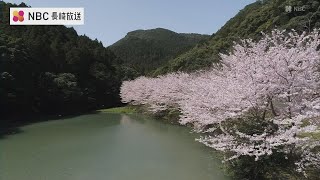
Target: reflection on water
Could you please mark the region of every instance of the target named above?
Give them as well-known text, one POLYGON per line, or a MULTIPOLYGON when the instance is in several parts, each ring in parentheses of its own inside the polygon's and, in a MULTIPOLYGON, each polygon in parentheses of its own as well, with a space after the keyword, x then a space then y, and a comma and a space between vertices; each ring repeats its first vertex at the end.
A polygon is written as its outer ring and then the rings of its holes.
POLYGON ((131 124, 132 122, 132 120, 128 117, 130 116, 128 116, 124 114, 124 115, 121 116, 120 123, 122 125, 131 124))
POLYGON ((227 179, 223 175, 220 165, 220 161, 215 158, 210 150, 202 145, 194 141, 197 135, 190 133, 189 129, 164 123, 138 115, 126 115, 107 113, 99 113, 80 116, 57 121, 50 121, 26 126, 22 128, 23 132, 0 140, 0 180, 7 180, 110 180, 168 180, 204 180, 209 179, 222 180, 227 179))

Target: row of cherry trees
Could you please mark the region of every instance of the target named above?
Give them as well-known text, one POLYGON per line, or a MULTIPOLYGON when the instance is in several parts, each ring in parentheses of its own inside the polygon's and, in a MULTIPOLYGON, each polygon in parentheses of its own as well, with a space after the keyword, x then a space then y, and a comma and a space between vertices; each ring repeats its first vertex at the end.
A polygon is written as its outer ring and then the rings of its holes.
POLYGON ((294 150, 300 152, 301 158, 296 162, 297 170, 302 171, 309 167, 320 168, 320 153, 311 150, 320 145, 319 141, 309 138, 302 138, 301 134, 318 132, 317 122, 313 119, 320 116, 320 56, 319 52, 320 36, 319 31, 315 30, 311 33, 300 34, 294 31, 285 31, 275 30, 270 34, 263 34, 263 38, 257 42, 250 39, 243 40, 234 46, 233 50, 229 55, 221 54, 221 63, 209 71, 188 74, 184 73, 174 73, 154 78, 140 77, 134 80, 123 82, 121 90, 122 102, 137 105, 148 105, 153 112, 163 111, 169 108, 178 108, 181 113, 180 118, 180 124, 192 124, 196 131, 204 133, 203 137, 197 140, 208 146, 227 153, 226 160, 231 160, 243 156, 253 156, 257 162, 262 156, 268 156, 275 152, 290 153, 294 150), (245 117, 249 117, 250 121, 267 124, 266 126, 259 126, 259 131, 240 131, 235 124, 231 128, 229 122, 234 122, 245 117))

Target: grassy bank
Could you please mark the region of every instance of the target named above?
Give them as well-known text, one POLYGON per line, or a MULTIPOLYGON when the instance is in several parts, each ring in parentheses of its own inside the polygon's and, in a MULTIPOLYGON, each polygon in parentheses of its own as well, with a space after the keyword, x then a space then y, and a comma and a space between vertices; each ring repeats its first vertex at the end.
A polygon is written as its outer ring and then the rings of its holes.
POLYGON ((138 109, 132 106, 125 106, 123 107, 118 107, 105 109, 97 110, 98 112, 105 113, 117 113, 130 114, 139 112, 136 110, 138 109))
POLYGON ((97 110, 97 112, 102 113, 115 113, 132 114, 136 113, 145 115, 162 121, 166 123, 177 124, 175 125, 180 125, 178 122, 180 113, 178 110, 173 108, 159 112, 154 113, 149 111, 149 107, 146 105, 127 105, 127 106, 112 108, 97 110))

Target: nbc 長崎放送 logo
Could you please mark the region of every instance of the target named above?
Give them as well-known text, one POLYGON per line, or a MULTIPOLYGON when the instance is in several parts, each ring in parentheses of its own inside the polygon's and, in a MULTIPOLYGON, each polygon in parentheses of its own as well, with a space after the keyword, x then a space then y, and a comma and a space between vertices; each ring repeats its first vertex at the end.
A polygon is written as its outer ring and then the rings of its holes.
POLYGON ((17 21, 22 22, 24 21, 24 11, 20 10, 21 11, 13 11, 13 21, 15 22, 19 22, 17 21))

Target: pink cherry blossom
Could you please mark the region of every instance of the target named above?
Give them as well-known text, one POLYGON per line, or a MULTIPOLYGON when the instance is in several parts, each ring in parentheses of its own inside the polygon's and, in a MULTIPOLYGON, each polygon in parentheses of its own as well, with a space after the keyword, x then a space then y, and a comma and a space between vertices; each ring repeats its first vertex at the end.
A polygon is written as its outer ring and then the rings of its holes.
MULTIPOLYGON (((235 44, 230 54, 221 54, 221 63, 208 71, 202 71, 189 74, 180 72, 160 76, 156 78, 140 77, 134 80, 123 82, 121 89, 121 96, 124 103, 149 105, 151 112, 161 111, 173 107, 180 110, 181 114, 180 119, 181 124, 192 124, 195 130, 205 135, 197 140, 210 147, 220 151, 232 153, 226 160, 230 160, 242 156, 254 156, 257 161, 262 156, 271 155, 274 151, 287 152, 287 147, 294 146, 298 149, 308 149, 312 146, 319 146, 320 143, 316 143, 308 138, 299 138, 298 134, 306 132, 320 132, 316 125, 303 126, 303 121, 311 118, 320 117, 320 56, 319 52, 320 38, 319 29, 309 33, 299 34, 293 30, 289 32, 277 30, 273 30, 271 34, 263 34, 263 38, 257 42, 247 39, 235 44), (233 133, 224 130, 222 124, 226 121, 244 116, 250 112, 254 112, 258 114, 262 112, 272 114, 271 116, 262 116, 262 120, 278 125, 278 131, 273 133, 266 131, 261 134, 250 135, 237 131, 233 133), (218 130, 224 133, 213 135, 218 130), (246 140, 244 144, 239 139, 246 140)), ((301 161, 296 163, 301 171, 309 165, 320 166, 320 155, 314 154, 310 150, 308 154, 302 153, 301 161)))

